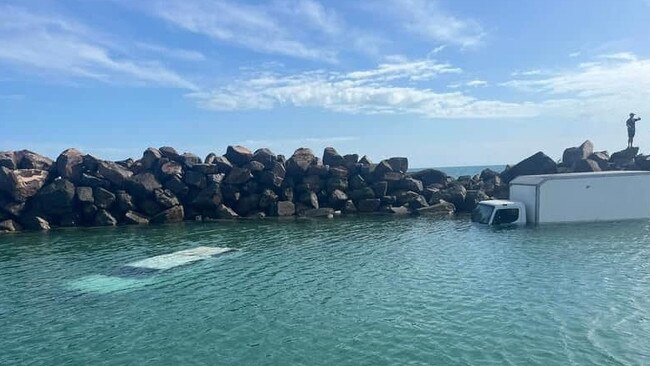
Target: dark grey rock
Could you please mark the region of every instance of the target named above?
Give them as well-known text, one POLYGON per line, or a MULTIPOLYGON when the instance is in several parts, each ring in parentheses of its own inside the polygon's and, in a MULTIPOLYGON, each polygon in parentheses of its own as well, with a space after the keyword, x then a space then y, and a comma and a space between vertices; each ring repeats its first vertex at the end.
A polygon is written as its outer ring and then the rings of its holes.
POLYGON ((120 165, 114 162, 104 161, 100 161, 98 164, 98 171, 102 176, 113 184, 119 187, 123 186, 125 180, 129 178, 133 175, 132 172, 120 165))
POLYGON ((250 180, 253 177, 249 169, 237 167, 233 167, 233 169, 226 176, 223 183, 230 184, 243 184, 250 180))
POLYGON ((562 163, 566 166, 570 167, 574 166, 578 162, 588 158, 593 152, 593 144, 591 141, 587 140, 577 147, 568 148, 564 151, 562 159, 562 163))
POLYGON ((424 169, 417 172, 410 174, 412 178, 419 180, 423 183, 424 186, 428 186, 434 184, 446 184, 448 178, 447 174, 441 171, 434 169, 424 169))
POLYGON ((98 187, 93 189, 94 204, 101 209, 109 209, 113 205, 116 200, 116 196, 112 192, 100 187, 98 187))
POLYGON ((328 165, 332 167, 340 166, 344 165, 344 158, 332 147, 326 147, 324 150, 322 161, 324 165, 328 165))
POLYGON ((100 209, 97 213, 95 217, 94 224, 96 226, 114 226, 118 223, 116 219, 107 211, 103 209, 100 209))
POLYGON ((52 167, 54 165, 54 161, 49 158, 28 150, 23 150, 15 152, 18 169, 33 169, 49 171, 52 167))
POLYGON ((253 157, 253 153, 245 147, 237 145, 233 146, 228 146, 225 156, 231 163, 238 166, 242 166, 251 161, 253 157))
POLYGON ((513 179, 519 176, 526 175, 549 174, 553 174, 557 172, 557 164, 549 157, 542 152, 539 152, 525 159, 509 169, 507 169, 500 174, 504 182, 508 183, 513 179))
POLYGON ((88 203, 93 204, 94 202, 93 190, 92 187, 77 187, 76 190, 76 196, 78 201, 82 203, 88 203))
POLYGON ((125 180, 124 185, 127 191, 134 197, 138 199, 144 199, 153 196, 155 190, 162 188, 162 186, 155 176, 151 173, 146 172, 144 173, 137 174, 125 180))
POLYGON ((150 219, 150 223, 154 224, 169 223, 173 223, 182 222, 184 218, 184 207, 179 205, 166 209, 154 216, 150 219))
POLYGON ((70 148, 62 152, 58 157, 56 161, 57 171, 58 175, 69 180, 73 182, 77 182, 79 181, 84 170, 84 154, 80 151, 74 148, 70 148))
POLYGON ((287 173, 293 175, 300 175, 305 173, 311 165, 316 164, 317 161, 313 153, 310 149, 306 148, 298 148, 294 153, 287 161, 286 166, 287 173))
POLYGON ((278 201, 273 207, 273 212, 272 212, 274 216, 292 216, 295 214, 296 210, 294 203, 290 201, 278 201))

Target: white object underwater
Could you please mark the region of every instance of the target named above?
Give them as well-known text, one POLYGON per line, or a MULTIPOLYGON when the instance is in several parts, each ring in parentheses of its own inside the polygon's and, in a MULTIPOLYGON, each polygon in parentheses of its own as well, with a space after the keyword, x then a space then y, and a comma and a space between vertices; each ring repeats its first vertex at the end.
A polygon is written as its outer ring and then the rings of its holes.
POLYGON ((178 251, 176 252, 157 256, 149 258, 126 264, 126 267, 138 268, 152 270, 166 270, 198 261, 236 250, 232 248, 210 247, 202 246, 200 247, 178 251))
MULTIPOLYGON (((123 273, 128 273, 133 269, 140 270, 144 273, 155 273, 204 260, 238 250, 233 248, 215 247, 210 247, 202 246, 157 256, 129 263, 120 268, 128 270, 123 273)), ((131 291, 152 284, 156 282, 156 277, 137 278, 131 278, 118 275, 111 276, 99 274, 95 274, 80 278, 70 282, 67 287, 73 290, 91 293, 105 294, 117 292, 131 291)))

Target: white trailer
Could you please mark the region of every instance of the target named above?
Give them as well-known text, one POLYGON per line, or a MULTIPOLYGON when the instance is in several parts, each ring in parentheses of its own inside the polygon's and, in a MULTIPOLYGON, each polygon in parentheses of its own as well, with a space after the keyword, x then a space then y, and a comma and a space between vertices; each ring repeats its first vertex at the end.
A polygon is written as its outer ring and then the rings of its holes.
MULTIPOLYGON (((522 214, 525 214, 527 223, 553 223, 611 221, 650 218, 650 172, 642 171, 607 171, 609 172, 577 173, 521 176, 510 182, 510 202, 523 204, 522 214)), ((479 204, 479 208, 486 212, 486 208, 480 205, 487 204, 495 208, 492 217, 498 216, 496 211, 503 205, 492 205, 488 200, 479 204)), ((489 224, 495 223, 490 219, 489 224)))

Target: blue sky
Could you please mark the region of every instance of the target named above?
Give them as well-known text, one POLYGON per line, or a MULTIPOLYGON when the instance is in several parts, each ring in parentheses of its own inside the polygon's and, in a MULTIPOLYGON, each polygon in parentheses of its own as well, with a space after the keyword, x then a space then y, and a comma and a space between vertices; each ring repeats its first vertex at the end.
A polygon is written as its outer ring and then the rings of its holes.
POLYGON ((637 140, 643 151, 650 151, 650 81, 650 0, 495 1, 409 0, 344 1, 287 0, 253 1, 156 0, 146 1, 111 0, 71 1, 0 1, 0 150, 27 148, 53 157, 70 145, 105 158, 139 157, 145 147, 168 145, 203 155, 211 151, 223 153, 228 144, 242 144, 250 148, 269 147, 276 152, 290 155, 296 147, 308 146, 320 153, 325 146, 334 146, 342 153, 367 153, 374 161, 389 156, 408 156, 413 167, 513 163, 541 149, 557 159, 565 148, 591 138, 597 149, 613 151, 626 147, 625 120, 631 110, 644 118, 638 125, 637 140))

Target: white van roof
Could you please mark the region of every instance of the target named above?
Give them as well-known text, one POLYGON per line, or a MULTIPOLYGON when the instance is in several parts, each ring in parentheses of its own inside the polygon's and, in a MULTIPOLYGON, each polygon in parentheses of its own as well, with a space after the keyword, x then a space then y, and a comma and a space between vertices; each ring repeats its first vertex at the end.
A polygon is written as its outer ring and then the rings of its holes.
POLYGON ((650 175, 650 171, 606 171, 602 172, 571 173, 535 175, 520 176, 514 179, 510 183, 510 185, 528 185, 537 186, 547 181, 552 180, 572 179, 591 178, 603 177, 622 176, 627 176, 650 175))

